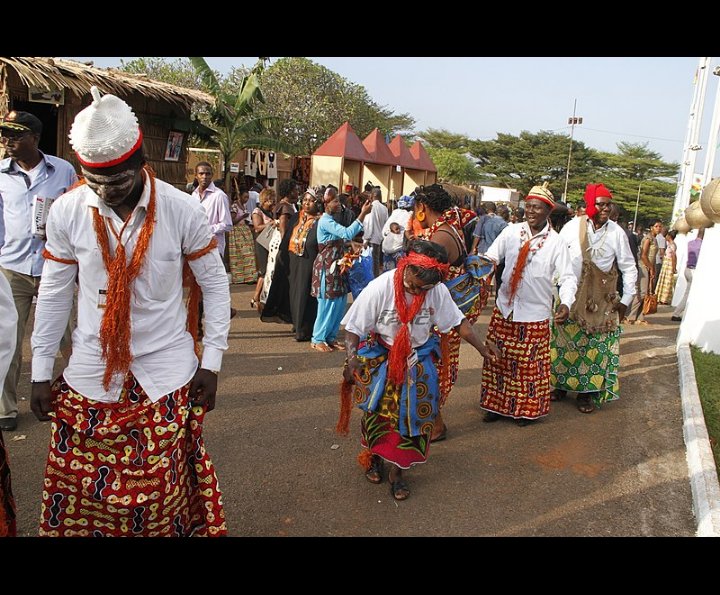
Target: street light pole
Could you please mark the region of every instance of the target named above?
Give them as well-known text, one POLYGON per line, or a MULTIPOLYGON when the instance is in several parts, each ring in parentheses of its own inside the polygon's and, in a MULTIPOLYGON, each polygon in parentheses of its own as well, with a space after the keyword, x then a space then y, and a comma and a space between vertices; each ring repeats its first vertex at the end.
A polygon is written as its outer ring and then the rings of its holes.
POLYGON ((577 99, 574 100, 573 114, 571 118, 568 118, 568 122, 571 126, 571 131, 569 152, 567 165, 566 170, 566 176, 564 189, 563 196, 563 202, 567 203, 567 192, 569 177, 570 166, 572 150, 572 146, 574 134, 574 125, 582 125, 583 117, 576 117, 576 111, 577 99))
POLYGON ((633 223, 633 233, 637 229, 636 225, 638 212, 639 204, 640 193, 641 191, 642 181, 640 181, 638 189, 638 191, 634 216, 633 223))

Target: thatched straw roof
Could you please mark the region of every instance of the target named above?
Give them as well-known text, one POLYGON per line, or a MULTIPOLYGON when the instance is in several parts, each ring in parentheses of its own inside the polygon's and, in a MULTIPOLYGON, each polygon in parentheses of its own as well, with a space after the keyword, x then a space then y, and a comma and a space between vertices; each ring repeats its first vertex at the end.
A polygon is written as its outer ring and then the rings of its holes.
POLYGON ((439 182, 452 198, 454 198, 457 200, 462 200, 466 196, 473 197, 477 196, 477 191, 465 186, 456 185, 446 182, 439 182))
POLYGON ((127 73, 114 68, 100 69, 78 62, 59 58, 37 57, 0 57, 0 64, 12 68, 26 85, 48 88, 67 88, 80 97, 88 94, 92 85, 96 85, 103 92, 124 96, 136 92, 153 99, 176 103, 188 109, 196 102, 209 104, 213 103, 213 97, 201 91, 180 87, 162 82, 150 80, 147 76, 127 73))

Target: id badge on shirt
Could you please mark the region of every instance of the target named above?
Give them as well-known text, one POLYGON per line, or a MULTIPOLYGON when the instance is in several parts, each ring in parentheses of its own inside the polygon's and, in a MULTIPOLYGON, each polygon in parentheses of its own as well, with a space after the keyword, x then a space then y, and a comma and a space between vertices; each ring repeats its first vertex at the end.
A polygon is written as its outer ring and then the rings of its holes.
POLYGON ((98 298, 97 307, 102 309, 106 308, 107 302, 107 290, 105 289, 99 289, 98 292, 98 298))

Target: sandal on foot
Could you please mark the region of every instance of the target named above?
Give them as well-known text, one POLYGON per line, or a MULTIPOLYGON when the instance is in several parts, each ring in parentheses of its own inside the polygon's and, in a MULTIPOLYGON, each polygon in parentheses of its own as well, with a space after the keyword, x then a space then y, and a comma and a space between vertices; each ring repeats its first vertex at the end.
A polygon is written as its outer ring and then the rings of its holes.
POLYGON ((433 443, 443 441, 447 439, 447 426, 445 426, 443 430, 435 437, 430 439, 430 443, 433 443))
POLYGON ((490 411, 486 411, 483 418, 483 422, 490 423, 498 421, 502 416, 499 414, 490 411))
POLYGON ((383 460, 379 457, 373 456, 370 468, 365 472, 365 476, 368 481, 373 484, 378 484, 382 483, 383 479, 383 460))
POLYGON ((595 408, 593 401, 591 396, 587 395, 577 395, 577 404, 578 410, 582 413, 588 414, 593 412, 595 408))
POLYGON ((391 494, 395 500, 400 501, 405 500, 410 496, 410 491, 408 486, 401 478, 395 481, 391 481, 390 486, 390 490, 391 494))
POLYGON ((326 353, 334 351, 330 346, 323 342, 319 343, 312 343, 311 341, 311 346, 310 344, 311 349, 321 352, 326 353))
POLYGON ((334 342, 329 342, 328 344, 333 350, 340 351, 345 351, 345 346, 340 343, 336 341, 332 341, 334 342))
POLYGON ((561 401, 565 398, 567 394, 566 391, 559 389, 555 389, 551 392, 550 399, 552 401, 561 401))
POLYGON ((525 418, 517 418, 515 421, 516 425, 520 427, 524 427, 529 425, 533 423, 534 420, 529 419, 525 418))

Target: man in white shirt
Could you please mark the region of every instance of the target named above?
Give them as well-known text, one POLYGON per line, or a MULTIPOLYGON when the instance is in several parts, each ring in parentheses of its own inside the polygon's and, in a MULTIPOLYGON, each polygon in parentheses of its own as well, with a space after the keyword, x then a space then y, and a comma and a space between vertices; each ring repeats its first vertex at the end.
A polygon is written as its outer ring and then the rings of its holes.
POLYGON ((553 328, 551 385, 555 387, 555 399, 562 399, 568 391, 576 392, 578 410, 582 413, 591 413, 603 403, 619 398, 619 339, 621 331, 619 324, 634 296, 637 277, 637 268, 624 230, 609 218, 612 193, 602 184, 589 184, 585 191, 586 215, 574 218, 562 228, 560 235, 569 247, 573 270, 578 282, 575 305, 568 321, 553 328), (617 292, 617 268, 622 273, 623 295, 619 299, 617 292))
POLYGON ((372 246, 373 256, 373 266, 374 276, 377 277, 382 273, 382 255, 383 227, 388 218, 388 208, 381 202, 382 196, 382 190, 378 187, 373 187, 370 192, 370 196, 372 201, 372 209, 366 221, 363 238, 366 245, 372 246))
POLYGON ((260 193, 263 189, 262 185, 256 182, 251 188, 248 193, 248 200, 245 204, 244 209, 247 213, 251 213, 260 206, 260 193))
POLYGON ((482 370, 481 407, 486 410, 484 421, 493 422, 504 416, 514 419, 520 427, 550 413, 550 326, 553 313, 553 291, 556 279, 559 286, 560 303, 555 310, 554 323, 561 324, 568 318, 574 299, 577 283, 571 267, 569 251, 559 236, 551 227, 548 218, 556 203, 546 185, 532 187, 525 200, 525 221, 516 225, 506 226, 484 255, 497 263, 505 263, 502 281, 487 334, 487 340, 498 345, 503 357, 494 361, 486 360, 482 370))
POLYGON ((204 414, 214 408, 217 380, 229 329, 230 299, 227 278, 203 210, 198 202, 155 177, 144 161, 142 132, 130 107, 123 100, 92 87, 93 103, 77 115, 69 136, 87 183, 64 195, 52 207, 47 226, 46 260, 38 298, 32 344, 33 352, 31 409, 41 421, 54 417, 44 485, 40 533, 49 536, 139 535, 150 536, 224 535, 227 530, 215 470, 203 444, 202 429, 204 414), (73 355, 62 376, 51 385, 52 364, 70 311, 76 277, 78 282, 78 325, 73 335, 73 355), (196 330, 196 282, 202 290, 206 316, 202 360, 198 366, 194 338, 186 329, 196 330), (194 274, 187 312, 183 304, 183 264, 194 274))
POLYGON ((224 191, 216 187, 213 181, 213 169, 211 164, 207 162, 199 162, 194 170, 198 185, 191 195, 199 201, 206 213, 211 231, 215 236, 218 246, 218 250, 222 260, 224 257, 226 241, 225 234, 233 228, 229 199, 224 191))
MULTIPOLYGON (((22 349, 26 325, 30 316, 33 299, 37 295, 43 263, 43 250, 45 242, 45 232, 38 205, 44 201, 46 208, 50 199, 56 199, 78 181, 73 165, 65 160, 42 153, 38 148, 42 130, 42 122, 32 113, 20 111, 12 111, 0 121, 0 141, 6 148, 7 158, 0 162, 0 273, 6 277, 10 285, 18 318, 16 345, 0 396, 0 429, 8 431, 16 430, 18 409, 17 389, 22 365, 22 349)), ((64 335, 63 348, 69 346, 71 327, 64 335)))

